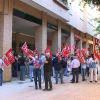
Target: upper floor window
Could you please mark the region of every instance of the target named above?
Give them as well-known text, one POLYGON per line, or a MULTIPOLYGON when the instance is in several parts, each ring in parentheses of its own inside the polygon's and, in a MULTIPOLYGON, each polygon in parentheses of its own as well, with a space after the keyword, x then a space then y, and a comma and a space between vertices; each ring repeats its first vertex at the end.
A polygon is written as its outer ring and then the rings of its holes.
POLYGON ((92 24, 94 27, 96 24, 96 23, 91 15, 88 13, 88 18, 87 16, 88 20, 87 18, 88 22, 88 23, 92 24))
POLYGON ((62 2, 67 6, 68 6, 68 4, 67 0, 59 0, 62 2))
POLYGON ((80 10, 80 19, 84 20, 83 19, 83 12, 84 11, 80 10))
POLYGON ((72 16, 72 5, 73 4, 69 3, 69 10, 70 8, 69 12, 72 16))

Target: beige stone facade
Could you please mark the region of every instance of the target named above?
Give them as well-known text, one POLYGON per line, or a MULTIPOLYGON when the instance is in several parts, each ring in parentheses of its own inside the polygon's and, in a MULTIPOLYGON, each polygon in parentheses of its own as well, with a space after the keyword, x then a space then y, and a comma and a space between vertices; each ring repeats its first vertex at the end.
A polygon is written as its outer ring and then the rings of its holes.
MULTIPOLYGON (((47 41, 48 39, 52 41, 52 45, 49 46, 53 54, 56 54, 59 47, 61 50, 61 43, 67 44, 71 44, 71 46, 74 44, 76 44, 76 48, 81 48, 79 49, 86 48, 90 48, 90 53, 93 53, 93 46, 94 42, 93 31, 94 27, 90 25, 87 21, 87 8, 83 8, 83 10, 84 20, 80 19, 79 14, 80 8, 75 6, 77 5, 75 3, 71 3, 73 7, 72 10, 73 10, 73 14, 71 15, 69 12, 70 8, 69 10, 66 10, 62 7, 56 3, 55 4, 54 0, 51 0, 48 2, 44 0, 37 0, 39 1, 34 0, 30 1, 24 0, 0 0, 0 55, 2 56, 6 53, 9 48, 12 48, 12 41, 16 43, 16 52, 19 53, 20 48, 19 44, 22 43, 26 42, 28 43, 36 46, 39 52, 40 53, 44 52, 48 44, 47 45, 47 41), (42 25, 38 25, 33 27, 35 30, 35 34, 34 36, 30 36, 27 32, 27 35, 24 34, 17 31, 13 32, 12 31, 13 24, 12 26, 13 21, 13 8, 28 14, 33 16, 42 20, 42 25), (47 22, 48 22, 56 26, 57 26, 58 29, 56 30, 51 29, 51 32, 50 30, 47 26, 47 22), (61 33, 61 29, 64 29, 70 32, 70 35, 68 35, 61 33), (81 38, 77 40, 76 38, 75 40, 74 34, 80 35, 81 38), (48 38, 48 34, 49 35, 52 34, 51 37, 48 38), (84 37, 87 40, 83 40, 84 37), (34 4, 34 8, 33 6, 34 4)), ((10 81, 11 79, 11 65, 8 67, 4 66, 4 75, 3 80, 6 81, 10 81)), ((74 54, 74 50, 72 48, 71 53, 74 54)))

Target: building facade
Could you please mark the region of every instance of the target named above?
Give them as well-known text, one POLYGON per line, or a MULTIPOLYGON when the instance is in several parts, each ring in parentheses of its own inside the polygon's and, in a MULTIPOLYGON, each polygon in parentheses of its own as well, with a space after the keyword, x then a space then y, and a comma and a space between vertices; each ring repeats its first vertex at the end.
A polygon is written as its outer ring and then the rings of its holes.
MULTIPOLYGON (((78 0, 74 1, 76 2, 71 2, 71 0, 0 0, 0 55, 2 56, 6 53, 9 48, 12 48, 15 52, 19 53, 20 51, 20 47, 24 44, 22 43, 27 42, 28 46, 32 51, 36 46, 40 54, 41 53, 44 52, 48 44, 53 54, 56 54, 59 48, 63 49, 66 43, 71 45, 75 44, 76 48, 80 48, 80 50, 83 48, 87 48, 89 52, 89 53, 93 53, 93 46, 95 38, 93 37, 94 33, 93 29, 94 30, 96 26, 95 22, 92 20, 96 17, 100 15, 99 14, 96 10, 97 9, 87 6, 84 8, 82 4, 79 7, 79 3, 78 0)), ((10 81, 12 78, 12 73, 11 68, 12 70, 11 64, 9 67, 5 66, 4 67, 3 80, 6 81, 10 81)), ((71 50, 71 53, 74 54, 74 50, 71 50)))

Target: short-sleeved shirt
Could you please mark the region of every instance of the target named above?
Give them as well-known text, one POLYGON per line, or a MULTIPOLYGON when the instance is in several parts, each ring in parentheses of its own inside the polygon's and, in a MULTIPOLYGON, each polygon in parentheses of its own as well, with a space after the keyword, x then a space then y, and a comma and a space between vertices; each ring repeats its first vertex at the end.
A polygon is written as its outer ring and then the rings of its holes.
POLYGON ((24 57, 21 57, 21 59, 20 57, 18 61, 20 62, 20 66, 25 66, 25 63, 26 61, 24 57))
POLYGON ((49 62, 47 63, 45 63, 44 66, 44 73, 52 72, 52 59, 50 58, 48 58, 45 60, 49 62))

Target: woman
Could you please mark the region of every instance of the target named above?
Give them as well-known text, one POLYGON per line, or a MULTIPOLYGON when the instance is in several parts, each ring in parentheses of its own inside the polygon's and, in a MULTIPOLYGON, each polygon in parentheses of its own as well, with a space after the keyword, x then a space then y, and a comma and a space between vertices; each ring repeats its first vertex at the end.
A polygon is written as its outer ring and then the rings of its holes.
POLYGON ((91 77, 90 80, 91 84, 93 80, 93 72, 94 70, 95 78, 95 82, 97 82, 97 66, 96 68, 97 61, 95 61, 94 56, 92 53, 90 60, 89 58, 90 70, 91 75, 89 76, 91 77))
POLYGON ((39 54, 36 54, 35 57, 35 59, 33 59, 29 62, 34 64, 34 77, 35 85, 35 89, 38 89, 37 83, 39 80, 39 89, 41 89, 41 69, 43 66, 42 60, 43 59, 39 58, 39 54), (38 80, 38 81, 37 82, 37 80, 38 80))

